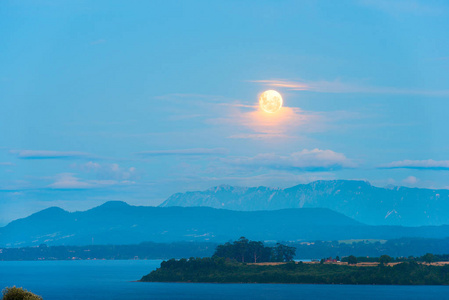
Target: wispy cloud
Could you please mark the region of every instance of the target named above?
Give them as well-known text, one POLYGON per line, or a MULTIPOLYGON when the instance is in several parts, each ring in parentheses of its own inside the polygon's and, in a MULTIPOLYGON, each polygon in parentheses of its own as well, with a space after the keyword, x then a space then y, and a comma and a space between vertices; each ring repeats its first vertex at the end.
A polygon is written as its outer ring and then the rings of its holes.
POLYGON ((18 158, 23 159, 68 159, 83 158, 87 157, 92 156, 91 154, 82 152, 70 151, 66 152, 62 151, 56 151, 34 150, 11 150, 10 152, 17 155, 18 158))
MULTIPOLYGON (((198 106, 198 111, 202 111, 201 115, 194 114, 197 124, 206 123, 205 130, 222 127, 214 132, 224 133, 227 138, 238 139, 270 139, 277 138, 281 139, 300 138, 297 133, 313 132, 322 131, 325 119, 323 113, 306 111, 296 107, 282 107, 280 111, 275 114, 270 114, 263 111, 259 108, 258 101, 256 95, 251 99, 237 99, 211 95, 181 94, 173 94, 158 97, 166 101, 175 101, 180 104, 173 106, 179 109, 169 120, 180 120, 185 118, 185 105, 189 102, 188 109, 192 106, 198 106)), ((187 155, 190 153, 181 153, 171 151, 157 151, 143 152, 142 155, 152 156, 161 155, 187 155)), ((174 114, 173 109, 169 114, 174 114)), ((213 150, 212 154, 216 154, 213 150)))
POLYGON ((228 150, 224 148, 192 148, 190 149, 167 150, 145 151, 136 153, 137 155, 146 157, 155 156, 220 156, 228 154, 228 150))
POLYGON ((246 138, 253 139, 282 138, 280 139, 298 138, 296 132, 301 130, 301 132, 320 131, 324 122, 323 116, 318 113, 306 112, 298 108, 290 107, 283 107, 275 114, 270 114, 263 111, 257 107, 249 111, 240 110, 239 107, 235 107, 224 116, 219 118, 210 119, 206 121, 210 124, 217 125, 224 125, 228 128, 235 128, 238 132, 229 134, 229 138, 246 139, 246 138))
POLYGON ((389 169, 397 169, 402 168, 407 169, 411 169, 434 170, 449 170, 449 162, 448 160, 444 161, 437 161, 430 159, 428 160, 408 160, 398 161, 392 162, 388 164, 380 166, 380 168, 389 169))
POLYGON ((98 179, 102 179, 125 180, 134 180, 140 178, 139 173, 135 167, 122 167, 116 163, 101 163, 90 161, 81 165, 76 163, 71 165, 72 168, 88 173, 94 173, 98 179))
POLYGON ((12 166, 15 165, 11 162, 0 162, 0 166, 12 166))
POLYGON ((71 173, 63 173, 56 176, 56 180, 52 184, 48 185, 49 188, 56 189, 83 189, 92 188, 93 186, 94 185, 82 181, 71 173))
POLYGON ((234 139, 251 139, 260 140, 270 138, 284 138, 282 139, 289 138, 294 138, 296 137, 287 134, 279 133, 239 133, 241 134, 236 134, 229 136, 229 138, 234 139))
POLYGON ((217 105, 226 106, 236 107, 251 108, 258 108, 258 105, 250 105, 238 103, 220 103, 217 105))
POLYGON ((354 93, 377 94, 387 94, 410 95, 444 96, 449 96, 449 90, 430 90, 412 89, 392 87, 379 87, 353 83, 342 82, 341 80, 327 81, 309 81, 299 80, 273 79, 267 80, 253 80, 249 81, 271 87, 276 87, 294 91, 308 91, 324 93, 354 93))
POLYGON ((289 155, 277 155, 273 153, 260 154, 253 157, 239 157, 222 159, 223 162, 239 167, 258 169, 287 170, 294 171, 306 171, 313 172, 332 171, 347 168, 354 168, 358 165, 353 161, 347 158, 344 154, 328 150, 315 149, 311 150, 305 149, 301 151, 292 153, 289 155))
POLYGON ((274 87, 278 87, 285 88, 291 90, 311 90, 312 86, 306 82, 292 81, 281 79, 272 79, 268 80, 251 80, 248 82, 252 82, 270 86, 274 87))
POLYGON ((129 181, 105 180, 85 180, 75 176, 75 174, 71 173, 62 173, 55 176, 55 181, 46 187, 50 189, 65 190, 79 190, 86 189, 105 188, 118 185, 128 185, 134 183, 129 181))

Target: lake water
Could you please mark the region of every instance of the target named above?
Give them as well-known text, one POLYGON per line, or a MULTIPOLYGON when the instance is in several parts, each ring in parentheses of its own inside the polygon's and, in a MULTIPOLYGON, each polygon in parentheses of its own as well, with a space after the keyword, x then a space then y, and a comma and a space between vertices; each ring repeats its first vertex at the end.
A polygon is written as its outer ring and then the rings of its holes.
POLYGON ((266 299, 361 299, 365 300, 376 299, 449 299, 449 286, 379 286, 321 285, 265 284, 204 284, 182 283, 149 283, 133 282, 159 266, 160 260, 149 260, 147 261, 52 261, 0 262, 0 288, 14 285, 22 287, 42 296, 46 300, 77 299, 125 299, 129 300, 140 299, 266 299))

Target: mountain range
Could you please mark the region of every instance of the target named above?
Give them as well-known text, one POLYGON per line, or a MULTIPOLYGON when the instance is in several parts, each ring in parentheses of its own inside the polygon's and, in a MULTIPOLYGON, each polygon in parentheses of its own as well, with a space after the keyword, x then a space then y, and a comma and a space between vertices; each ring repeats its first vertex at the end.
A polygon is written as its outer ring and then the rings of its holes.
POLYGON ((376 187, 365 181, 343 180, 317 181, 307 184, 301 184, 286 189, 262 187, 236 187, 225 185, 216 187, 203 191, 198 191, 174 194, 159 206, 164 207, 178 206, 185 207, 209 207, 243 211, 276 210, 290 208, 327 208, 369 225, 431 226, 449 224, 449 190, 443 189, 439 190, 399 187, 384 188, 376 187))
POLYGON ((124 202, 112 201, 86 211, 76 212, 68 212, 60 208, 54 207, 43 210, 25 218, 16 220, 0 229, 0 247, 34 246, 44 243, 48 245, 132 244, 148 241, 163 242, 188 241, 202 241, 223 242, 245 236, 253 240, 272 241, 297 241, 359 239, 389 239, 405 237, 441 238, 449 236, 449 226, 406 227, 396 226, 369 226, 326 208, 304 208, 258 211, 237 211, 204 207, 165 207, 131 206, 124 202))

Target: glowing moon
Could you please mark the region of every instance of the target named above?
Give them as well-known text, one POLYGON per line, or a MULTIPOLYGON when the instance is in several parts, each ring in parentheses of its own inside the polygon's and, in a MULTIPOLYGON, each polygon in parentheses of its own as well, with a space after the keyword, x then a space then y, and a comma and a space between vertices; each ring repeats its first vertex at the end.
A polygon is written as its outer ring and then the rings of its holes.
POLYGON ((280 110, 283 104, 283 100, 281 94, 274 90, 267 90, 261 94, 259 98, 259 102, 261 109, 268 113, 274 113, 280 110))

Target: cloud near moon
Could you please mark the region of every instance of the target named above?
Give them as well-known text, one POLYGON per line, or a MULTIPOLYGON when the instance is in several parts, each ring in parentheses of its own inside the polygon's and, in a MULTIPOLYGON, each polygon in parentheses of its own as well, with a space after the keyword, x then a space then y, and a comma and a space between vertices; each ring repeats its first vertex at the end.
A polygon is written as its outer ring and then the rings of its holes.
POLYGON ((252 132, 248 133, 241 133, 231 136, 233 138, 251 138, 255 139, 274 138, 290 138, 297 135, 298 131, 313 131, 318 127, 317 125, 322 117, 318 115, 309 114, 298 108, 283 107, 275 113, 268 113, 264 111, 259 107, 257 110, 248 112, 237 112, 232 119, 237 123, 247 128, 252 132))
POLYGON ((223 116, 216 118, 206 120, 208 124, 217 124, 226 125, 226 130, 234 131, 227 137, 239 139, 270 139, 275 138, 279 139, 294 138, 305 138, 304 133, 322 131, 326 126, 326 118, 324 114, 305 111, 296 107, 281 106, 278 111, 271 113, 264 111, 259 102, 252 105, 237 102, 231 103, 221 103, 217 106, 217 113, 223 116))

